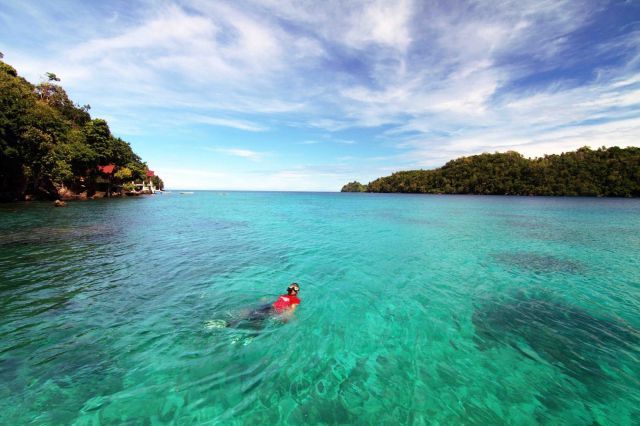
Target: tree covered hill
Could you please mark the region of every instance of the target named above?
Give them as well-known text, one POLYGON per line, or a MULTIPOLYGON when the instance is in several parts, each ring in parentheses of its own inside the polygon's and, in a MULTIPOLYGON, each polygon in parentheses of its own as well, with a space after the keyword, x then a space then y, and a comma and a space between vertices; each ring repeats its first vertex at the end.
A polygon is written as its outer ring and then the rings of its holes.
POLYGON ((341 192, 366 192, 367 190, 367 186, 360 183, 356 181, 354 181, 347 184, 342 187, 341 192))
MULTIPOLYGON (((636 147, 623 148, 615 147, 593 150, 587 147, 583 147, 574 152, 569 152, 558 155, 546 155, 540 158, 528 159, 516 152, 485 154, 463 157, 450 161, 443 166, 433 170, 420 170, 396 172, 390 176, 379 178, 366 185, 366 192, 453 194, 533 195, 572 196, 601 196, 640 197, 640 148, 636 147)), ((352 183, 343 187, 342 192, 358 186, 352 183)))
MULTIPOLYGON (((63 189, 91 195, 96 189, 101 176, 98 166, 115 164, 115 173, 109 178, 116 184, 147 179, 147 165, 132 150, 128 143, 112 135, 107 122, 101 119, 92 119, 89 113, 90 106, 78 106, 70 100, 55 74, 47 73, 47 80, 35 86, 20 76, 14 68, 0 60, 0 200, 4 201, 25 199, 31 197, 55 199, 63 189)), ((162 186, 162 181, 156 176, 156 186, 162 186)))

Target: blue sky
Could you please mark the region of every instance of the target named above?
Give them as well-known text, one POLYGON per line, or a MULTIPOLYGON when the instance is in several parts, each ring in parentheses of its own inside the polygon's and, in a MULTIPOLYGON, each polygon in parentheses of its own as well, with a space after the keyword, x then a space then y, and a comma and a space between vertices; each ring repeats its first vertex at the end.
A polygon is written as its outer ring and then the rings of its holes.
POLYGON ((498 1, 301 1, 273 0, 218 2, 200 0, 168 1, 0 1, 0 52, 28 81, 39 82, 47 71, 56 73, 75 103, 92 105, 92 116, 107 119, 114 134, 128 141, 171 188, 335 191, 354 178, 364 183, 399 170, 439 167, 452 158, 485 152, 515 150, 529 157, 572 150, 582 146, 637 146, 640 134, 640 1, 498 1))

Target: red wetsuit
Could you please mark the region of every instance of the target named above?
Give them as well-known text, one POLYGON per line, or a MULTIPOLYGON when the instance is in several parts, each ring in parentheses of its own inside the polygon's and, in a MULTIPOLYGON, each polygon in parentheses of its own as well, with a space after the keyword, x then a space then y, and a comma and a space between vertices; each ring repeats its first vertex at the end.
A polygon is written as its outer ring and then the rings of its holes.
POLYGON ((275 309, 277 313, 281 313, 286 310, 290 308, 294 305, 297 305, 301 303, 300 299, 297 296, 293 295, 284 294, 279 297, 277 301, 273 304, 273 308, 275 309))

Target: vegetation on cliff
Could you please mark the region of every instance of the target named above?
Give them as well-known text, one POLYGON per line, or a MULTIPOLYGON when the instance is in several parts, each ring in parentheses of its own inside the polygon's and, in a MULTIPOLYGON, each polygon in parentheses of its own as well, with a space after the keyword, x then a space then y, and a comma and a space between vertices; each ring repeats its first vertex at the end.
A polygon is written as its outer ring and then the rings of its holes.
MULTIPOLYGON (((35 86, 19 76, 13 67, 0 60, 0 200, 16 200, 31 196, 46 198, 57 198, 62 188, 85 193, 95 191, 101 176, 98 165, 114 164, 116 172, 109 179, 109 184, 117 185, 129 181, 147 179, 147 166, 132 150, 128 143, 112 135, 107 122, 101 119, 92 119, 89 113, 90 105, 80 106, 73 103, 59 84, 60 79, 54 74, 48 72, 46 80, 35 86)), ((156 177, 157 186, 162 187, 162 181, 156 177)))
POLYGON ((367 190, 367 186, 362 184, 358 181, 354 181, 347 184, 342 187, 341 192, 366 192, 367 190))
POLYGON ((574 152, 569 152, 558 155, 546 155, 540 158, 528 159, 516 152, 485 154, 463 157, 450 161, 440 168, 429 170, 402 171, 370 182, 366 187, 367 192, 391 192, 414 193, 451 194, 535 195, 572 196, 603 196, 636 197, 640 196, 640 148, 636 147, 623 148, 615 147, 593 150, 587 147, 583 147, 574 152))

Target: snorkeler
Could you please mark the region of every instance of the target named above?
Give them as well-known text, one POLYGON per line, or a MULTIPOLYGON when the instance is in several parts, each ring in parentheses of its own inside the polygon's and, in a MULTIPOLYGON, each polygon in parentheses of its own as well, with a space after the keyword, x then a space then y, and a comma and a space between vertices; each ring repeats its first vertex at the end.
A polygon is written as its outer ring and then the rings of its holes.
POLYGON ((220 323, 217 321, 223 321, 225 327, 235 327, 241 324, 245 324, 252 328, 261 328, 265 320, 271 317, 279 317, 282 321, 286 322, 292 317, 293 313, 301 301, 298 297, 300 289, 299 284, 294 282, 287 287, 287 293, 280 295, 276 302, 264 305, 257 309, 253 310, 246 315, 236 319, 227 323, 222 320, 214 320, 208 322, 208 328, 218 328, 220 323))
POLYGON ((299 289, 299 285, 294 282, 287 289, 287 294, 281 295, 278 299, 272 306, 275 311, 279 314, 285 313, 292 314, 301 302, 301 301, 298 297, 299 289))

